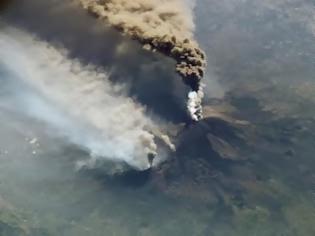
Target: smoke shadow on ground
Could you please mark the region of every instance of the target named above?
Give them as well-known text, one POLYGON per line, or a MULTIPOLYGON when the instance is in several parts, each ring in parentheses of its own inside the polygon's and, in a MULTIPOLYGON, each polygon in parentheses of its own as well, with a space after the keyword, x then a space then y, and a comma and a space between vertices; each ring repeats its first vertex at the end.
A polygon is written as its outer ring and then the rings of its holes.
POLYGON ((146 51, 136 42, 123 36, 114 30, 104 25, 104 23, 98 21, 74 4, 69 1, 51 0, 47 1, 31 0, 23 0, 19 1, 13 1, 10 6, 3 12, 2 17, 6 23, 31 32, 37 35, 40 39, 67 49, 71 58, 76 58, 87 64, 92 64, 104 68, 111 73, 110 79, 113 83, 126 84, 128 95, 134 97, 153 112, 167 120, 174 122, 183 122, 189 119, 186 113, 186 96, 188 89, 182 82, 180 77, 174 71, 175 65, 174 61, 162 55, 146 51))

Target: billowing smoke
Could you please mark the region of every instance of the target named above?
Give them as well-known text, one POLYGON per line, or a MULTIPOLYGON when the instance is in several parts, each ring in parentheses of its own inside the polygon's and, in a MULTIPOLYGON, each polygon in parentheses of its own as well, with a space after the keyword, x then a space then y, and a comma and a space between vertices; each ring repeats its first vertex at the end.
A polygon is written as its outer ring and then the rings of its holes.
MULTIPOLYGON (((79 62, 68 58, 65 50, 59 50, 44 42, 40 42, 29 35, 16 29, 2 29, 0 36, 0 64, 12 78, 11 83, 16 83, 14 94, 17 101, 16 109, 47 124, 54 135, 63 136, 73 143, 87 150, 91 155, 93 161, 104 158, 115 161, 124 162, 138 169, 147 169, 151 164, 148 160, 148 156, 156 156, 159 152, 156 142, 156 138, 164 142, 165 146, 169 145, 169 149, 175 149, 168 137, 162 133, 152 120, 145 115, 145 109, 132 99, 125 96, 122 86, 113 86, 108 80, 109 75, 105 72, 92 66, 84 66, 79 62)), ((157 164, 163 157, 159 154, 154 160, 153 164, 157 164)))
POLYGON ((203 95, 201 81, 205 71, 206 61, 205 55, 193 38, 194 25, 191 10, 194 4, 187 4, 182 0, 135 0, 131 1, 125 0, 80 0, 84 8, 93 15, 104 20, 109 24, 125 34, 138 41, 143 44, 143 48, 154 52, 157 51, 175 59, 177 63, 176 70, 183 79, 184 82, 189 85, 192 91, 190 95, 187 107, 192 119, 197 121, 202 118, 202 110, 201 103, 203 95))

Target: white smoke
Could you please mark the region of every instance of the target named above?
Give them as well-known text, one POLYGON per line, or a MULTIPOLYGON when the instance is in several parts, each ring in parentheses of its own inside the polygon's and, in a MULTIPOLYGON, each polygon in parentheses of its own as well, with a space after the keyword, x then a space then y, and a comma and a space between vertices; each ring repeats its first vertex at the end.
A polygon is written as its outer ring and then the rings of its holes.
POLYGON ((203 118, 202 114, 203 112, 202 105, 202 101, 204 97, 203 88, 201 85, 199 89, 196 93, 196 91, 190 91, 188 95, 187 110, 189 111, 190 117, 193 119, 191 120, 197 121, 201 120, 203 118))
MULTIPOLYGON (((83 66, 80 62, 69 59, 64 51, 58 50, 47 43, 36 40, 30 35, 15 29, 5 29, 0 34, 0 65, 4 66, 14 77, 17 81, 26 84, 31 93, 27 93, 23 90, 16 91, 21 98, 21 109, 25 114, 45 122, 51 127, 55 135, 66 137, 69 141, 89 151, 93 160, 101 158, 125 162, 138 169, 148 169, 148 154, 157 154, 157 146, 154 140, 154 135, 150 132, 151 128, 157 129, 151 120, 144 114, 144 108, 131 99, 123 95, 122 88, 111 84, 106 73, 91 66, 83 66)), ((154 161, 158 163, 158 157, 154 161)))

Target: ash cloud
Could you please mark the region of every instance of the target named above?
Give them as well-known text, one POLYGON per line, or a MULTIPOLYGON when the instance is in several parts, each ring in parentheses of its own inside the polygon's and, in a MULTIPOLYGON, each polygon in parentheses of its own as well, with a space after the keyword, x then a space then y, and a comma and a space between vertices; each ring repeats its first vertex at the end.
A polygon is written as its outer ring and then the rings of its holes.
POLYGON ((134 1, 116 0, 108 0, 104 1, 96 0, 80 0, 83 7, 94 16, 103 20, 120 31, 143 44, 143 48, 154 52, 157 51, 174 59, 177 63, 176 70, 186 84, 190 86, 192 93, 188 95, 189 99, 187 107, 192 119, 197 121, 202 118, 202 112, 201 101, 203 96, 201 80, 205 72, 206 60, 205 55, 193 38, 194 25, 190 7, 193 7, 193 4, 186 5, 184 1, 178 0, 167 1, 159 0, 138 0, 134 1))
MULTIPOLYGON (((10 106, 10 103, 3 102, 7 109, 17 109, 28 116, 44 122, 50 127, 50 133, 57 136, 63 136, 73 143, 80 146, 90 152, 93 160, 106 159, 118 162, 125 162, 133 167, 141 170, 149 167, 148 155, 158 155, 154 161, 154 165, 164 158, 159 152, 155 139, 161 139, 170 150, 175 148, 166 135, 162 133, 152 120, 145 113, 145 109, 134 100, 126 96, 122 86, 114 86, 109 82, 107 73, 93 66, 85 66, 78 61, 69 59, 65 50, 59 50, 47 43, 39 41, 22 31, 10 28, 4 28, 0 35, 0 44, 2 49, 0 53, 0 63, 7 73, 18 86, 12 86, 17 103, 10 106)), ((81 162, 80 165, 87 163, 91 164, 91 159, 86 162, 81 162)))

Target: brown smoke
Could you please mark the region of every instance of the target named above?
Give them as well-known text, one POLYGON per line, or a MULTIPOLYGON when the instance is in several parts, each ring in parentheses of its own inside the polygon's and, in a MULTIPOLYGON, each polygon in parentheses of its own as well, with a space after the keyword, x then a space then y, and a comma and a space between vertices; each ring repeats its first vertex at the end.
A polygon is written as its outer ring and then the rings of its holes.
POLYGON ((201 119, 201 99, 203 95, 200 83, 205 71, 206 61, 205 55, 198 45, 193 39, 193 32, 194 26, 192 18, 188 8, 183 2, 183 0, 87 0, 80 0, 81 4, 92 15, 105 21, 116 28, 120 31, 143 44, 144 49, 162 53, 175 59, 177 63, 176 70, 183 80, 192 90, 196 95, 196 101, 189 101, 187 107, 191 116, 195 120, 201 119), (193 103, 195 107, 190 109, 193 103))
POLYGON ((1 11, 5 9, 6 9, 7 5, 8 6, 10 2, 10 0, 0 0, 0 11, 1 11))

